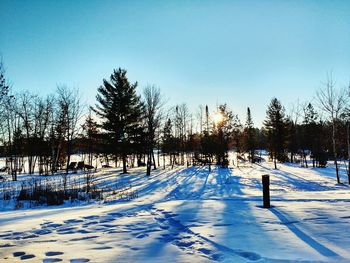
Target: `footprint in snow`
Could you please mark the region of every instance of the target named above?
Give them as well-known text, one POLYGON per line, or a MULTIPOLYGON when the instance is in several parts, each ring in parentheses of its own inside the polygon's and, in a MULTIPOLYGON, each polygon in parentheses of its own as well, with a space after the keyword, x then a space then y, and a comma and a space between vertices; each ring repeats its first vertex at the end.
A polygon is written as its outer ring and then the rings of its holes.
POLYGON ((51 228, 55 228, 60 227, 63 225, 61 224, 49 223, 51 224, 46 224, 42 226, 46 228, 48 227, 51 228))
POLYGON ((213 254, 212 257, 213 260, 219 261, 223 256, 222 254, 213 254))
POLYGON ((90 231, 83 229, 79 229, 81 230, 77 230, 76 233, 86 234, 91 233, 90 231))
POLYGON ((106 246, 101 246, 103 247, 99 247, 91 248, 94 250, 104 250, 111 249, 114 247, 106 246))
POLYGON ((137 236, 135 237, 140 239, 148 236, 148 234, 143 233, 141 234, 135 235, 137 236))
POLYGON ((123 217, 124 215, 124 214, 117 212, 114 212, 106 214, 109 216, 118 217, 123 217))
POLYGON ((81 241, 91 239, 97 238, 100 236, 87 236, 89 237, 75 238, 68 240, 70 241, 81 241))
POLYGON ((18 257, 22 260, 25 260, 30 259, 35 257, 35 255, 31 254, 26 254, 26 253, 22 251, 17 251, 19 252, 14 252, 13 255, 14 257, 18 257))
POLYGON ((23 251, 19 252, 14 252, 13 255, 15 257, 19 257, 25 255, 25 252, 21 252, 23 251))
POLYGON ((86 258, 79 258, 75 259, 71 259, 70 262, 71 263, 83 263, 91 261, 90 260, 86 258))
POLYGON ((79 223, 83 222, 83 220, 77 219, 70 219, 63 221, 65 224, 75 223, 79 223))
POLYGON ((115 218, 110 217, 106 216, 108 217, 104 217, 99 220, 101 224, 102 223, 106 223, 111 222, 115 220, 115 218))
POLYGON ((43 259, 43 263, 49 263, 62 262, 63 260, 64 259, 56 258, 45 258, 47 259, 43 259))
POLYGON ((31 235, 23 236, 22 235, 22 239, 31 239, 39 237, 38 235, 34 234, 29 234, 31 235))
POLYGON ((205 255, 209 255, 211 252, 211 250, 204 248, 199 248, 198 251, 199 251, 205 254, 205 255))
POLYGON ((261 256, 258 254, 250 252, 239 252, 236 254, 240 255, 240 256, 252 261, 256 261, 261 259, 261 256))
POLYGON ((63 252, 55 251, 48 251, 50 252, 46 252, 45 255, 51 257, 52 256, 63 255, 64 253, 63 252))
POLYGON ((22 255, 20 258, 21 260, 25 260, 34 258, 36 256, 32 254, 24 254, 26 255, 22 255))
POLYGON ((11 244, 0 244, 0 248, 4 248, 13 247, 15 246, 11 244))
POLYGON ((94 216, 88 216, 82 217, 85 219, 97 219, 100 217, 98 216, 92 215, 94 216))
POLYGON ((51 230, 45 229, 38 229, 40 230, 36 230, 32 233, 39 235, 43 235, 50 234, 53 232, 51 230))
POLYGON ((180 247, 189 247, 195 244, 195 242, 193 241, 183 241, 179 240, 175 242, 176 245, 180 247))

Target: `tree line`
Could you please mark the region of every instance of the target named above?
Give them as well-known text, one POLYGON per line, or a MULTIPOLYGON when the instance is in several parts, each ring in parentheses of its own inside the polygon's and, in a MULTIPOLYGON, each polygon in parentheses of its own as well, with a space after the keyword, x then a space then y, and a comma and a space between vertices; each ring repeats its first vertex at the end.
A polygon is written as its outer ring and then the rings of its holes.
POLYGON ((82 103, 79 91, 64 85, 59 86, 54 94, 44 97, 25 92, 14 94, 5 77, 4 65, 0 63, 0 153, 6 161, 6 165, 2 169, 10 174, 13 180, 17 180, 17 174, 24 171, 30 174, 37 173, 44 175, 59 172, 68 174, 70 170, 71 156, 78 153, 83 154, 86 168, 97 167, 97 159, 105 166, 121 165, 125 174, 129 167, 144 166, 147 174, 161 165, 173 167, 177 165, 218 165, 225 168, 230 164, 229 152, 233 149, 236 153, 235 166, 244 161, 253 163, 261 161, 261 151, 266 149, 277 170, 277 162, 297 162, 304 166, 325 167, 328 159, 334 161, 337 181, 340 182, 339 167, 343 161, 347 170, 350 184, 349 160, 350 150, 349 125, 350 116, 348 88, 338 88, 330 76, 316 94, 316 99, 312 102, 297 103, 291 108, 289 114, 277 98, 273 98, 267 108, 265 121, 262 128, 254 127, 251 109, 247 108, 246 117, 243 123, 227 104, 222 104, 213 109, 200 105, 196 113, 191 113, 186 104, 179 104, 172 107, 166 107, 166 102, 160 88, 149 84, 138 94, 138 83, 129 81, 126 70, 120 68, 113 71, 109 78, 103 80, 101 86, 97 88, 96 103, 88 107, 82 103))

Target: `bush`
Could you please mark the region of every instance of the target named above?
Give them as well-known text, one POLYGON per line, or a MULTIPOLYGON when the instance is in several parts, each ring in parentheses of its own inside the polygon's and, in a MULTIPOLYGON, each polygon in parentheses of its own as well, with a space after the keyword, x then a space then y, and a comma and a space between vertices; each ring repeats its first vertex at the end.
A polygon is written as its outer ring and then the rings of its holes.
POLYGON ((78 189, 70 188, 64 190, 56 186, 51 182, 44 180, 40 179, 36 179, 31 181, 22 183, 20 191, 16 199, 18 202, 23 201, 33 201, 38 204, 57 205, 62 205, 65 201, 96 199, 101 199, 102 195, 101 191, 94 186, 92 186, 88 194, 85 187, 78 189))

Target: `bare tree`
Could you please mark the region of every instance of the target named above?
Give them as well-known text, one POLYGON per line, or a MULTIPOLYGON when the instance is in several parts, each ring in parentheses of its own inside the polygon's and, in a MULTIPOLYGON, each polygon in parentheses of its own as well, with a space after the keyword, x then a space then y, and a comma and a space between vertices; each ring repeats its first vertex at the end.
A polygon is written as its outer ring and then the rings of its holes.
POLYGON ((7 164, 9 161, 9 172, 11 173, 13 182, 17 180, 18 165, 18 144, 14 142, 19 136, 21 129, 19 129, 19 123, 20 125, 16 100, 14 96, 9 96, 4 104, 5 108, 6 123, 7 137, 7 156, 10 157, 6 160, 7 164))
MULTIPOLYGON (((350 185, 350 108, 348 104, 342 115, 345 117, 346 121, 346 125, 347 143, 348 161, 347 173, 348 177, 348 182, 350 185)), ((347 101, 350 97, 350 81, 347 87, 347 101)))
POLYGON ((180 160, 181 165, 184 165, 185 161, 185 147, 187 136, 187 128, 188 120, 190 116, 187 104, 183 103, 175 106, 175 121, 174 119, 175 127, 175 139, 176 137, 179 142, 179 146, 180 160))
POLYGON ((35 97, 28 92, 23 92, 17 96, 18 98, 18 113, 21 119, 23 124, 26 141, 25 146, 25 151, 27 156, 28 164, 28 168, 29 174, 33 174, 34 170, 35 163, 34 158, 34 150, 35 146, 32 144, 35 132, 35 127, 34 123, 35 123, 33 102, 35 97))
MULTIPOLYGON (((36 150, 37 158, 39 158, 39 174, 43 173, 45 167, 45 174, 48 174, 49 170, 49 166, 50 160, 49 156, 50 156, 49 146, 50 140, 49 133, 50 119, 53 112, 53 96, 48 96, 45 100, 39 97, 35 97, 34 102, 34 108, 35 106, 34 115, 34 143, 38 145, 36 145, 36 150)), ((35 160, 33 165, 35 165, 35 160)))
POLYGON ((5 78, 5 72, 4 65, 1 58, 0 59, 0 108, 0 113, 1 113, 3 109, 2 110, 2 105, 3 105, 7 97, 9 92, 9 88, 10 88, 8 83, 6 79, 5 78))
POLYGON ((62 175, 64 191, 66 193, 68 174, 71 156, 72 154, 72 145, 73 141, 79 133, 79 128, 81 128, 78 123, 82 115, 82 106, 79 95, 78 90, 74 89, 70 89, 66 86, 59 86, 57 89, 57 93, 58 97, 57 99, 60 119, 61 123, 64 127, 63 132, 65 133, 64 136, 66 143, 66 172, 62 175))
POLYGON ((161 121, 162 113, 161 109, 164 104, 162 99, 161 90, 153 85, 152 86, 148 86, 144 89, 143 93, 144 97, 145 115, 147 130, 147 143, 148 147, 147 154, 147 175, 150 175, 152 163, 153 161, 154 169, 156 169, 156 164, 154 156, 154 149, 156 141, 156 131, 159 129, 161 121))
MULTIPOLYGON (((297 129, 299 122, 299 118, 301 117, 303 108, 299 100, 299 98, 296 102, 291 104, 289 115, 287 117, 289 121, 289 131, 290 135, 288 148, 289 148, 291 156, 290 161, 293 163, 295 159, 295 156, 300 147, 300 141, 297 139, 299 138, 298 133, 298 129, 297 129)), ((304 162, 306 167, 307 167, 306 154, 304 150, 303 149, 302 156, 302 162, 304 162)))
POLYGON ((67 154, 67 162, 66 173, 68 173, 68 165, 69 165, 72 152, 72 143, 75 138, 79 133, 80 126, 77 124, 82 116, 82 105, 80 99, 78 90, 74 89, 70 89, 66 86, 59 86, 57 89, 58 99, 58 103, 59 109, 63 116, 65 121, 66 126, 66 130, 67 154))
POLYGON ((330 75, 327 80, 323 87, 318 90, 316 95, 319 103, 320 108, 324 111, 330 120, 332 124, 332 141, 333 149, 334 161, 336 168, 336 172, 337 182, 340 183, 339 170, 337 159, 337 148, 336 150, 337 142, 336 134, 337 128, 337 123, 339 116, 345 108, 346 96, 346 89, 336 89, 335 84, 332 78, 332 75, 330 75))
POLYGON ((202 134, 203 130, 203 115, 204 109, 203 105, 199 105, 198 108, 198 110, 196 114, 197 119, 199 126, 199 133, 202 134))

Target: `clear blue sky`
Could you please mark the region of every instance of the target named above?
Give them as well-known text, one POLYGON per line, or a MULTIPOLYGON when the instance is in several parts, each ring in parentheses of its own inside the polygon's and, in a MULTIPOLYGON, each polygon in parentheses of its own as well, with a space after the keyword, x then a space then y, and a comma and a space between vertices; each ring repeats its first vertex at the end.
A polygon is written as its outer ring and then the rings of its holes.
POLYGON ((225 102, 244 120, 247 105, 251 107, 254 121, 259 127, 265 116, 266 106, 274 95, 286 106, 298 99, 312 99, 316 90, 326 78, 328 72, 333 71, 333 75, 339 85, 345 85, 350 79, 350 1, 176 1, 62 1, 0 0, 0 49, 6 68, 6 75, 13 85, 14 90, 28 90, 41 94, 53 93, 59 83, 80 88, 87 102, 93 104, 97 88, 104 78, 108 78, 114 68, 122 67, 128 70, 130 81, 138 81, 141 88, 147 84, 156 84, 169 99, 168 105, 185 102, 194 110, 200 104, 208 104, 213 108, 216 104, 225 102))

